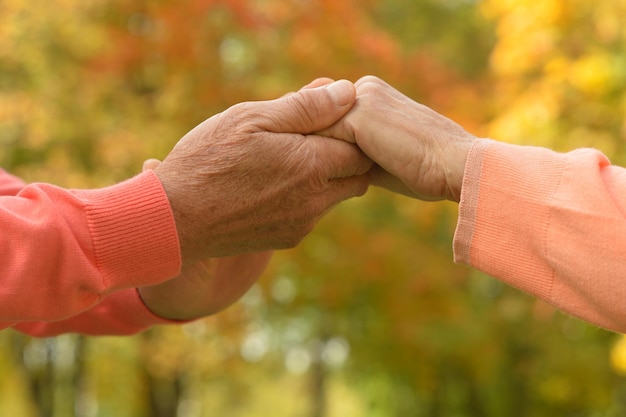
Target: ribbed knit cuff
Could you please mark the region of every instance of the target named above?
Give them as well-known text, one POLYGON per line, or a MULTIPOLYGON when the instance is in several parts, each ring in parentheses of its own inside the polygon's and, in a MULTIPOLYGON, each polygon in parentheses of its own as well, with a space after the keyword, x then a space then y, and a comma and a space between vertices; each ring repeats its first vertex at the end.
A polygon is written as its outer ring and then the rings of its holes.
POLYGON ((553 281, 553 272, 549 264, 543 261, 546 257, 546 236, 550 222, 550 204, 559 185, 568 156, 544 148, 512 145, 489 140, 486 145, 479 144, 468 159, 462 192, 463 202, 459 208, 459 219, 454 244, 455 260, 465 263, 518 288, 546 299, 550 299, 553 281))
POLYGON ((483 156, 485 151, 492 141, 487 139, 479 139, 474 142, 471 148, 466 161, 459 205, 459 215, 457 225, 454 236, 453 245, 454 261, 457 263, 470 264, 470 251, 476 215, 479 193, 479 185, 483 156))
POLYGON ((151 171, 146 171, 138 176, 116 185, 100 189, 73 191, 84 204, 89 229, 92 236, 97 267, 103 274, 105 286, 111 289, 129 288, 155 284, 177 276, 181 267, 181 258, 175 222, 167 196, 156 174, 151 171))

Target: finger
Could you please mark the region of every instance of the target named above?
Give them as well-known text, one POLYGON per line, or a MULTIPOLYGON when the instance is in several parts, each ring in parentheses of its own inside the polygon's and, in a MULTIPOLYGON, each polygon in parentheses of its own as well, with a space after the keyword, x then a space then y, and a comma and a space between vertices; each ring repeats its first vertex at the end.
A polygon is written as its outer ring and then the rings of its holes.
POLYGON ((314 80, 308 84, 302 87, 300 90, 314 88, 325 86, 335 81, 335 80, 332 79, 327 77, 322 77, 314 80))
POLYGON ((366 193, 369 187, 369 179, 367 174, 344 178, 340 178, 330 181, 321 198, 316 203, 316 207, 318 207, 317 214, 314 219, 313 225, 315 224, 337 205, 343 201, 355 197, 359 197, 366 193))
POLYGON ((349 177, 335 179, 329 182, 329 187, 326 193, 328 201, 328 206, 332 207, 340 202, 354 197, 358 197, 364 195, 368 189, 369 185, 369 177, 365 174, 349 177))
POLYGON ((371 185, 387 189, 387 190, 415 198, 420 197, 413 191, 400 179, 390 174, 379 166, 378 165, 374 165, 367 174, 371 185))
POLYGON ((348 112, 354 103, 356 96, 356 90, 353 84, 346 80, 341 80, 323 86, 303 89, 293 94, 285 96, 279 99, 265 102, 245 103, 253 113, 265 115, 254 125, 262 130, 278 133, 294 133, 307 134, 327 128, 333 124, 348 112))
POLYGON ((159 166, 161 162, 160 160, 151 158, 143 162, 142 171, 152 170, 159 166))
POLYGON ((403 98, 403 94, 398 91, 385 81, 375 76, 369 75, 361 78, 354 83, 357 93, 356 101, 350 113, 334 125, 317 133, 321 135, 331 137, 353 143, 358 143, 357 133, 358 131, 358 126, 362 126, 364 121, 369 125, 371 122, 371 118, 359 121, 357 120, 361 112, 366 112, 374 110, 364 105, 363 101, 368 99, 368 95, 377 95, 381 92, 390 97, 400 100, 403 98))
POLYGON ((374 164, 356 145, 333 139, 319 136, 312 135, 306 137, 307 145, 315 147, 316 160, 321 161, 321 175, 328 179, 334 179, 366 174, 374 164))
POLYGON ((378 77, 371 75, 367 75, 362 77, 354 83, 357 89, 363 85, 369 83, 373 84, 377 84, 383 87, 389 88, 393 88, 388 83, 378 77))
POLYGON ((316 223, 338 204, 348 199, 361 196, 365 194, 369 187, 369 181, 368 176, 366 174, 344 178, 340 178, 330 181, 321 199, 317 201, 320 208, 319 213, 315 219, 315 224, 316 223))
POLYGON ((357 143, 357 129, 354 127, 359 125, 356 119, 358 118, 360 106, 358 96, 356 101, 350 112, 348 113, 334 124, 324 129, 315 132, 317 135, 336 139, 350 143, 357 143))
MULTIPOLYGON (((326 77, 322 77, 316 79, 300 88, 298 91, 325 86, 333 82, 334 82, 334 80, 330 78, 326 77)), ((291 91, 282 96, 282 98, 296 94, 296 93, 297 92, 291 91)))
POLYGON ((406 96, 401 92, 385 81, 375 76, 368 75, 361 78, 355 83, 355 87, 357 90, 357 97, 361 95, 371 94, 373 90, 374 91, 384 91, 385 94, 391 97, 398 99, 406 99, 406 96))

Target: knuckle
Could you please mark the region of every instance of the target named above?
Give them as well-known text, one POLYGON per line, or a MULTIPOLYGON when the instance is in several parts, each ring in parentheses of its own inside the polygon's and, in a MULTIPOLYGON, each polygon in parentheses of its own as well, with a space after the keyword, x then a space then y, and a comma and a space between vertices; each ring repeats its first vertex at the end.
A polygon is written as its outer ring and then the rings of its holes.
POLYGON ((249 102, 242 102, 235 104, 224 111, 222 114, 227 117, 240 117, 250 112, 250 110, 251 106, 249 102))
POLYGON ((310 125, 316 121, 318 117, 317 106, 315 106, 315 102, 310 92, 312 90, 307 90, 303 91, 300 91, 285 97, 288 107, 296 110, 291 114, 294 114, 298 121, 303 123, 303 125, 310 125))
POLYGON ((367 75, 362 77, 354 84, 357 88, 362 86, 365 85, 374 85, 383 86, 387 84, 383 81, 383 80, 376 76, 371 75, 367 75))
POLYGON ((380 97, 386 95, 388 89, 387 89, 386 85, 376 82, 365 82, 358 87, 359 97, 365 96, 369 96, 373 98, 380 97))
POLYGON ((257 103, 251 102, 242 102, 232 106, 223 112, 221 114, 221 125, 224 127, 233 131, 246 132, 251 132, 259 130, 257 124, 268 118, 268 114, 262 112, 257 103))
POLYGON ((229 128, 233 127, 238 125, 239 120, 247 118, 247 113, 249 113, 249 106, 245 103, 238 103, 218 114, 219 124, 224 127, 229 128))
POLYGON ((296 92, 294 91, 290 91, 281 96, 281 98, 285 99, 296 94, 296 92))

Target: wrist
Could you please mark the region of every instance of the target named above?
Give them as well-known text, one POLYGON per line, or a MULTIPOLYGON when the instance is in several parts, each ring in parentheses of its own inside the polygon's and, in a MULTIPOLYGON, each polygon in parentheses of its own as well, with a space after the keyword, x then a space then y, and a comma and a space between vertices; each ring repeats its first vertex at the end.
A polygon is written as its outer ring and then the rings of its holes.
POLYGON ((445 153, 446 159, 444 166, 446 182, 446 199, 458 203, 460 200, 466 163, 471 149, 478 138, 471 136, 451 143, 445 153))
POLYGON ((185 204, 175 180, 170 179, 169 172, 162 170, 160 165, 154 171, 161 183, 167 197, 172 215, 175 225, 178 238, 181 261, 182 265, 191 263, 195 260, 190 242, 193 241, 188 225, 189 225, 188 219, 192 217, 185 208, 185 204))

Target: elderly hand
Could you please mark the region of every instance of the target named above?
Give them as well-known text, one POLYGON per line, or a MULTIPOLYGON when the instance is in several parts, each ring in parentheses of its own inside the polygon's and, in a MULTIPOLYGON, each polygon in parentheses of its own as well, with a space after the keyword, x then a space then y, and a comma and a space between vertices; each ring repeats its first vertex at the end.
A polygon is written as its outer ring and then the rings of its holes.
POLYGON ((467 132, 459 125, 427 107, 412 100, 378 78, 368 75, 356 82, 357 94, 357 102, 348 114, 337 124, 319 133, 357 144, 377 165, 370 174, 372 184, 425 200, 436 200, 447 199, 459 202, 465 163, 470 147, 476 138, 467 132))
POLYGON ((201 259, 274 249, 293 247, 305 236, 324 213, 341 201, 364 193, 368 186, 367 173, 372 163, 355 145, 310 134, 332 125, 348 112, 354 103, 356 94, 353 84, 344 80, 313 88, 306 88, 273 101, 240 103, 206 120, 183 137, 161 164, 155 169, 169 198, 178 230, 183 261, 188 263, 201 259))
MULTIPOLYGON (((258 279, 265 269, 272 255, 270 251, 235 256, 200 260, 188 265, 183 266, 181 272, 177 277, 157 285, 139 288, 139 293, 146 306, 154 313, 164 318, 172 320, 190 320, 214 314, 226 308, 242 297, 258 279)), ((143 170, 154 169, 162 163, 158 160, 152 159, 144 162, 143 170)))

